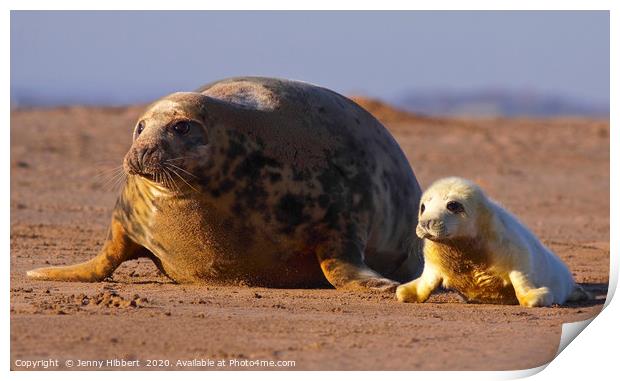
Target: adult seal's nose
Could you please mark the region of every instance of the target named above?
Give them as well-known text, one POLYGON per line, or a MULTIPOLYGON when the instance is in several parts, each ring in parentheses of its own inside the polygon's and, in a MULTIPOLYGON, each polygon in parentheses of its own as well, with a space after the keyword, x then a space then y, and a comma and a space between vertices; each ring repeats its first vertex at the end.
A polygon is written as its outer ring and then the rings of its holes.
POLYGON ((136 163, 136 167, 139 171, 143 173, 153 169, 153 168, 157 167, 162 158, 162 152, 161 148, 157 142, 143 145, 136 147, 135 159, 136 163))
POLYGON ((150 146, 140 146, 138 147, 133 147, 127 154, 124 161, 124 165, 126 172, 130 174, 134 174, 143 173, 145 169, 148 165, 149 159, 152 155, 156 147, 150 146))
POLYGON ((151 158, 153 155, 154 150, 155 152, 155 147, 153 146, 148 146, 143 148, 142 148, 138 155, 137 156, 139 157, 138 164, 140 170, 143 171, 147 167, 149 163, 148 162, 151 158))

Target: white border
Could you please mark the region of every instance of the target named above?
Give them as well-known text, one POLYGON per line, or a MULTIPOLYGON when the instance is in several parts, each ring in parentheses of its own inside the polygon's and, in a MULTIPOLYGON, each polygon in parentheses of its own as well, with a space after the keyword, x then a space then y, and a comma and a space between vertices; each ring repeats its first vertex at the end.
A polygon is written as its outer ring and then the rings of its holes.
MULTIPOLYGON (((451 0, 427 2, 409 1, 368 1, 342 2, 321 0, 292 2, 269 0, 257 2, 231 0, 206 4, 184 0, 169 2, 155 0, 147 3, 154 9, 211 9, 215 10, 258 9, 320 10, 355 9, 377 10, 382 9, 453 10, 611 10, 611 68, 618 67, 618 31, 617 2, 600 0, 547 0, 505 0, 500 2, 489 0, 451 0)), ((543 372, 536 374, 535 378, 541 380, 560 378, 572 378, 604 379, 617 376, 618 364, 617 356, 620 307, 608 297, 606 309, 586 329, 584 334, 578 336, 543 372)), ((11 379, 37 379, 42 376, 51 380, 61 380, 82 379, 85 375, 80 372, 47 372, 41 375, 30 372, 9 372, 10 344, 9 328, 10 248, 10 199, 9 186, 0 187, 3 197, 1 220, 3 233, 2 244, 5 249, 5 265, 1 268, 5 287, 0 297, 5 313, 0 315, 3 327, 2 334, 0 369, 11 379)), ((544 366, 536 369, 510 372, 400 372, 385 373, 385 377, 410 380, 414 376, 433 380, 454 379, 472 380, 495 379, 509 379, 531 375, 545 368, 544 366)), ((2 131, 4 149, 0 151, 3 156, 2 177, 5 185, 9 183, 10 143, 10 130, 9 59, 1 60, 5 89, 1 96, 1 107, 5 122, 2 131)), ((140 9, 143 5, 139 1, 113 0, 102 2, 55 1, 53 9, 114 10, 140 9)), ((10 41, 10 9, 51 9, 48 1, 8 1, 2 2, 4 11, 0 17, 3 51, 8 53, 10 41)), ((222 372, 214 373, 192 372, 176 372, 174 378, 201 379, 216 377, 224 379, 243 377, 278 379, 290 378, 291 374, 280 372, 256 372, 246 373, 222 372)), ((618 230, 615 216, 619 210, 612 196, 611 203, 611 260, 609 296, 613 295, 617 285, 618 271, 618 230)), ((618 165, 618 133, 611 127, 611 172, 615 174, 618 165)), ((307 379, 321 377, 343 377, 336 372, 296 372, 294 378, 307 379)), ((131 377, 142 376, 157 380, 169 379, 170 373, 156 372, 132 372, 122 375, 131 377)), ((618 99, 618 77, 611 71, 611 106, 618 99)), ((110 372, 89 372, 87 377, 95 380, 110 378, 110 372)), ((374 377, 376 372, 351 372, 346 375, 358 378, 374 377)), ((611 196, 620 194, 616 175, 611 177, 611 196)), ((618 120, 618 110, 611 107, 610 118, 613 127, 618 120)))

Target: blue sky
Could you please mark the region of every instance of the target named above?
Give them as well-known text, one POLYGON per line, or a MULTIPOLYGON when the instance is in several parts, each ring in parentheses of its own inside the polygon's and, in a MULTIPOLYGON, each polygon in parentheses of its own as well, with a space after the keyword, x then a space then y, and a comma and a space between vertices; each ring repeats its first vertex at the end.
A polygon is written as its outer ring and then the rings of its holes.
POLYGON ((259 75, 300 79, 325 86, 345 94, 362 94, 389 100, 408 92, 435 89, 462 91, 485 89, 527 90, 568 97, 583 102, 609 104, 609 15, 607 11, 485 12, 194 12, 12 12, 11 16, 11 99, 19 104, 124 104, 150 101, 173 91, 192 90, 205 83, 230 76, 259 75))

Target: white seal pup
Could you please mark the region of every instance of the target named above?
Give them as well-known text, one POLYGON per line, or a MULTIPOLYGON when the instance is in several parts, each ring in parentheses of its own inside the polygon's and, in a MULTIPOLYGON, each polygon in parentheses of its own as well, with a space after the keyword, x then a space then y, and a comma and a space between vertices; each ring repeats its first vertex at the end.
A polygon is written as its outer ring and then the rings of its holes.
POLYGON ((576 284, 567 266, 552 252, 547 248, 515 217, 485 195, 477 185, 465 179, 451 177, 438 180, 423 194, 420 202, 418 224, 416 230, 417 235, 424 240, 424 255, 425 263, 422 276, 397 288, 396 297, 401 302, 425 302, 433 290, 441 284, 460 293, 468 302, 500 304, 519 304, 526 307, 537 307, 592 298, 589 294, 576 284))

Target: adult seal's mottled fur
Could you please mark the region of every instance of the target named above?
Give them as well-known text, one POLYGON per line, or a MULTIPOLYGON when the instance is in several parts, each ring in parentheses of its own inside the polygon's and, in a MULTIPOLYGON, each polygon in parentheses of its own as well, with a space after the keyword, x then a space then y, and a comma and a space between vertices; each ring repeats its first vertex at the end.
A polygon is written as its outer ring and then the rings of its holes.
POLYGON ((371 115, 352 101, 332 91, 301 82, 263 78, 235 78, 213 83, 195 92, 175 93, 154 103, 138 121, 134 131, 133 144, 123 162, 128 176, 114 210, 109 235, 99 255, 89 261, 71 266, 44 268, 27 272, 31 278, 70 281, 99 281, 110 275, 123 261, 149 256, 163 272, 178 282, 239 283, 276 287, 316 287, 328 282, 340 289, 372 289, 393 290, 399 281, 413 279, 422 269, 420 240, 411 236, 417 222, 416 213, 421 192, 415 177, 402 151, 387 130, 371 115))

